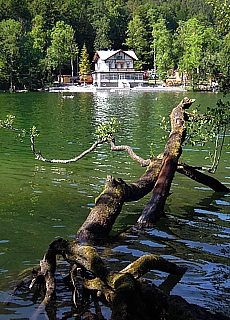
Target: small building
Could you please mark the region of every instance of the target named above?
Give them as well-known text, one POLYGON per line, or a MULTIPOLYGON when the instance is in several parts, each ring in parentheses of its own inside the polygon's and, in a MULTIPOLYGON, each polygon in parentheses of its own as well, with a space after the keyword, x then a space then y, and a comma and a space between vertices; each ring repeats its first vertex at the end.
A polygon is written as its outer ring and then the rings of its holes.
POLYGON ((94 85, 100 87, 114 87, 127 88, 134 87, 143 85, 143 71, 136 71, 134 68, 134 62, 138 59, 136 55, 133 51, 124 51, 120 49, 120 50, 97 51, 94 56, 93 61, 95 64, 95 71, 92 73, 94 85))
POLYGON ((64 84, 69 83, 72 81, 70 81, 71 75, 58 75, 58 83, 63 83, 61 84, 66 83, 64 84))

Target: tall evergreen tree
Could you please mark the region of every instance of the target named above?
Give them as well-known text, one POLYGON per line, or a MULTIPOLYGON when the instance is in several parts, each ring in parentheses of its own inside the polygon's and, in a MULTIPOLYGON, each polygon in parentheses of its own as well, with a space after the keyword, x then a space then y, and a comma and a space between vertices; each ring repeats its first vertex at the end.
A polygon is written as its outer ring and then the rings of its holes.
POLYGON ((79 74, 82 75, 88 75, 90 73, 91 69, 91 63, 90 65, 89 57, 86 45, 84 43, 82 50, 81 50, 79 66, 79 74))
POLYGON ((109 37, 112 44, 112 48, 116 49, 120 49, 125 41, 125 33, 127 25, 127 22, 129 18, 129 12, 127 8, 125 0, 105 0, 105 5, 108 10, 109 21, 110 23, 110 28, 109 37))

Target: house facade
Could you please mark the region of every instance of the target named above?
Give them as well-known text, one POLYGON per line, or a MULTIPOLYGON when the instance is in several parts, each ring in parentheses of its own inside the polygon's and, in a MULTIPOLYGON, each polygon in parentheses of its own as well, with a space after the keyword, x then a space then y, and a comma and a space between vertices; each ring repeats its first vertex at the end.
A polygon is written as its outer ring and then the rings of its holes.
POLYGON ((95 64, 95 71, 92 73, 94 85, 100 87, 121 87, 119 88, 134 87, 143 85, 143 71, 136 71, 134 68, 134 61, 138 60, 137 56, 133 51, 113 50, 108 50, 106 51, 97 51, 94 56, 93 61, 95 64))

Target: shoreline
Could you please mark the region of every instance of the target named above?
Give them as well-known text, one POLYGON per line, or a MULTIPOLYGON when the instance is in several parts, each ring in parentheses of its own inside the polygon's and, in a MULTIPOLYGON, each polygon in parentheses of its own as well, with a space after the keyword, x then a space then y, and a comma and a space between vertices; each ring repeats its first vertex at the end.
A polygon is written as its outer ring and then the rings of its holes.
POLYGON ((49 88, 49 92, 53 93, 56 92, 70 93, 81 92, 96 92, 100 91, 119 92, 127 91, 136 92, 140 91, 142 92, 146 91, 151 92, 184 92, 188 91, 185 88, 181 87, 177 87, 169 86, 171 87, 163 86, 138 86, 133 88, 129 88, 109 87, 96 87, 91 85, 81 86, 76 86, 72 85, 74 86, 52 87, 49 88))

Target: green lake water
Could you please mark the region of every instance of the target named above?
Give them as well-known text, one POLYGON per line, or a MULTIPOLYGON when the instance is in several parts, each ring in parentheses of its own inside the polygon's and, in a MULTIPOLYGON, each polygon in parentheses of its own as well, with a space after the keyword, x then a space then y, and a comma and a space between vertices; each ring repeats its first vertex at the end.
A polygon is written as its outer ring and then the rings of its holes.
MULTIPOLYGON (((37 316, 36 311, 39 305, 31 301, 33 293, 24 288, 14 296, 9 295, 13 288, 22 278, 19 273, 38 265, 49 245, 53 240, 61 237, 72 239, 94 205, 94 200, 103 189, 107 174, 119 177, 128 182, 134 182, 146 171, 133 162, 125 152, 114 153, 110 151, 109 145, 102 145, 78 162, 64 165, 40 162, 33 157, 28 138, 21 142, 16 131, 1 130, 0 149, 0 305, 0 319, 33 319, 34 314, 40 319, 47 319, 44 311, 37 316)), ((176 174, 165 208, 167 218, 161 219, 155 227, 138 234, 130 234, 118 241, 97 248, 110 269, 120 270, 130 262, 147 253, 156 253, 171 261, 188 266, 188 271, 170 293, 180 295, 190 303, 194 303, 229 316, 230 294, 230 244, 230 194, 217 193, 181 175, 176 174)), ((126 144, 131 146, 138 155, 148 159, 151 145, 156 155, 162 152, 165 142, 160 139, 163 133, 159 125, 162 116, 167 117, 184 96, 196 98, 195 106, 201 105, 201 112, 206 107, 215 106, 218 99, 222 98, 222 94, 206 93, 147 92, 111 92, 103 91, 95 93, 75 93, 73 99, 64 99, 60 93, 40 93, 0 94, 0 119, 4 119, 10 114, 15 116, 15 127, 28 129, 35 125, 41 134, 36 139, 36 146, 46 158, 67 159, 75 157, 93 144, 96 140, 95 131, 99 123, 109 121, 111 117, 116 117, 121 123, 121 128, 117 135, 116 144, 126 144)), ((137 202, 125 204, 121 213, 114 226, 113 232, 119 232, 135 224, 149 198, 149 195, 137 202)), ((181 160, 195 166, 209 165, 208 155, 210 151, 208 147, 185 147, 181 160)), ((227 186, 230 186, 230 151, 225 147, 215 177, 227 186)), ((154 271, 145 276, 156 284, 161 284, 168 275, 154 271)), ((61 283, 57 300, 71 300, 71 296, 61 283)), ((59 307, 56 318, 61 319, 68 310, 59 307)), ((103 318, 109 319, 109 311, 101 305, 103 318)), ((60 262, 59 278, 68 266, 60 262)), ((229 143, 229 131, 225 144, 229 143)))

